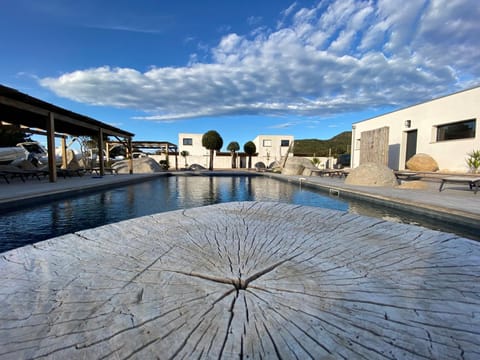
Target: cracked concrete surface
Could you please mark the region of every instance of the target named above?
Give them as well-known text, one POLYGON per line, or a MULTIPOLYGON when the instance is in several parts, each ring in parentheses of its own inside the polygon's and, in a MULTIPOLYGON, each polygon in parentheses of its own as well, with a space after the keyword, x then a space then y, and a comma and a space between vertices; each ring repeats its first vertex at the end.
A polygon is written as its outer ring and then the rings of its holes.
POLYGON ((39 358, 139 358, 316 358, 430 358, 456 358, 475 359, 480 357, 480 243, 415 226, 399 224, 337 211, 278 203, 236 202, 152 215, 79 232, 3 253, 0 262, 0 359, 39 358))

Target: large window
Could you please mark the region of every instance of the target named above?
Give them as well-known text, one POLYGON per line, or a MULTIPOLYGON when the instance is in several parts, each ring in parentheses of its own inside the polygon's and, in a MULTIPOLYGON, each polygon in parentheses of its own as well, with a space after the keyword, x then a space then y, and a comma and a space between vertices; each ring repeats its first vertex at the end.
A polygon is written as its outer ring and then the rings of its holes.
POLYGON ((442 141, 460 139, 473 138, 475 137, 476 119, 470 119, 464 121, 442 125, 437 127, 437 132, 436 141, 442 141))
POLYGON ((183 145, 191 145, 193 144, 192 139, 193 138, 183 138, 183 145))
POLYGON ((287 147, 291 144, 290 143, 288 139, 286 140, 281 140, 281 147, 287 147))

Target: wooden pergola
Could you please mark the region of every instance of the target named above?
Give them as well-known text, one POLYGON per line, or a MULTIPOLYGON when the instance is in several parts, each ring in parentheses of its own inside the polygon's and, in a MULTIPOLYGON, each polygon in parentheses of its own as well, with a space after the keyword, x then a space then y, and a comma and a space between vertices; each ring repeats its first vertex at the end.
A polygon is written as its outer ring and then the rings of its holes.
MULTIPOLYGON (((89 117, 73 112, 38 99, 21 92, 15 89, 0 85, 0 121, 4 121, 14 125, 23 126, 42 130, 46 132, 47 140, 49 175, 50 182, 55 182, 57 177, 56 171, 55 152, 55 137, 57 133, 75 136, 89 136, 98 140, 100 170, 100 174, 104 175, 103 142, 105 137, 111 136, 116 138, 126 146, 130 154, 132 150, 132 138, 134 134, 109 125, 89 117)), ((132 172, 132 166, 130 166, 130 172, 132 172)))
MULTIPOLYGON (((175 167, 178 171, 178 146, 170 142, 164 141, 131 141, 131 145, 133 149, 142 149, 159 150, 163 152, 168 156, 172 155, 175 156, 175 167)), ((107 150, 107 157, 109 152, 110 146, 121 145, 125 145, 121 142, 117 141, 109 141, 106 148, 107 150)))

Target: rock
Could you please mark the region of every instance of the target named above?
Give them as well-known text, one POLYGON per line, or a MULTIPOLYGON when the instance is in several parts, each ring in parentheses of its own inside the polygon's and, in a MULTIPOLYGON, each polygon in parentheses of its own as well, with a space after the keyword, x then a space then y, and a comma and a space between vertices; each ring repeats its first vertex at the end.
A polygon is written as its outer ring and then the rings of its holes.
MULTIPOLYGON (((81 168, 80 164, 79 163, 73 150, 69 149, 68 149, 66 153, 67 157, 67 164, 66 169, 73 170, 77 170, 81 168)), ((64 169, 63 165, 62 168, 63 169, 64 169)))
POLYGON ((406 164, 407 169, 414 171, 423 171, 434 172, 439 170, 438 164, 429 154, 418 153, 409 159, 406 164))
POLYGON ((14 165, 19 168, 23 170, 35 170, 38 168, 30 161, 26 160, 22 160, 20 161, 15 163, 14 165))
POLYGON ((205 170, 207 169, 203 166, 199 164, 193 164, 188 167, 188 170, 197 171, 205 170))
POLYGON ((257 171, 264 171, 266 169, 266 165, 262 162, 256 162, 254 166, 257 171))
POLYGON ((312 164, 310 160, 300 157, 289 157, 286 162, 284 167, 282 170, 282 175, 298 175, 311 176, 311 170, 317 170, 317 168, 312 164), (307 169, 307 171, 304 170, 307 169))
POLYGON ((402 184, 398 186, 398 188, 403 189, 417 189, 421 190, 428 189, 428 185, 426 182, 422 181, 406 181, 408 182, 403 182, 402 184))
POLYGON ((393 187, 398 185, 398 182, 393 170, 384 165, 379 164, 375 163, 366 163, 355 168, 350 171, 348 176, 345 180, 345 184, 352 185, 375 186, 382 186, 393 187))
POLYGON ((277 169, 281 167, 281 165, 278 161, 274 161, 270 163, 268 167, 270 169, 277 169))
MULTIPOLYGON (((133 173, 152 173, 159 172, 162 170, 160 166, 154 159, 147 157, 143 157, 141 158, 133 159, 133 173)), ((119 174, 125 174, 129 173, 129 164, 130 160, 123 160, 115 163, 112 166, 113 169, 116 169, 119 174)))

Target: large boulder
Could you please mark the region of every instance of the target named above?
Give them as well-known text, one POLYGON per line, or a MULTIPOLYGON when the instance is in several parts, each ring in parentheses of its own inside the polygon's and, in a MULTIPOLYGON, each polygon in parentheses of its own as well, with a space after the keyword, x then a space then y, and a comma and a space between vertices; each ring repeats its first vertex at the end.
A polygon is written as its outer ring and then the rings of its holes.
MULTIPOLYGON (((160 165, 153 158, 146 157, 139 158, 133 159, 133 173, 153 173, 162 171, 160 165)), ((116 169, 119 174, 125 174, 129 173, 129 164, 130 160, 123 160, 115 163, 112 166, 113 169, 116 169)))
POLYGON ((305 158, 299 157, 289 157, 286 162, 284 167, 282 170, 282 175, 301 175, 308 176, 312 174, 312 170, 318 170, 311 162, 311 161, 305 158))
POLYGON ((434 172, 439 170, 438 164, 429 154, 418 153, 413 156, 407 161, 406 165, 407 169, 414 171, 421 171, 434 172))
POLYGON ((352 185, 374 186, 378 186, 393 187, 398 185, 398 182, 393 170, 384 165, 379 164, 375 163, 365 163, 351 170, 345 180, 345 184, 352 185))
POLYGON ((66 153, 67 160, 67 164, 66 168, 62 166, 62 169, 77 170, 81 168, 82 167, 77 159, 75 154, 73 150, 69 149, 68 149, 66 153))

